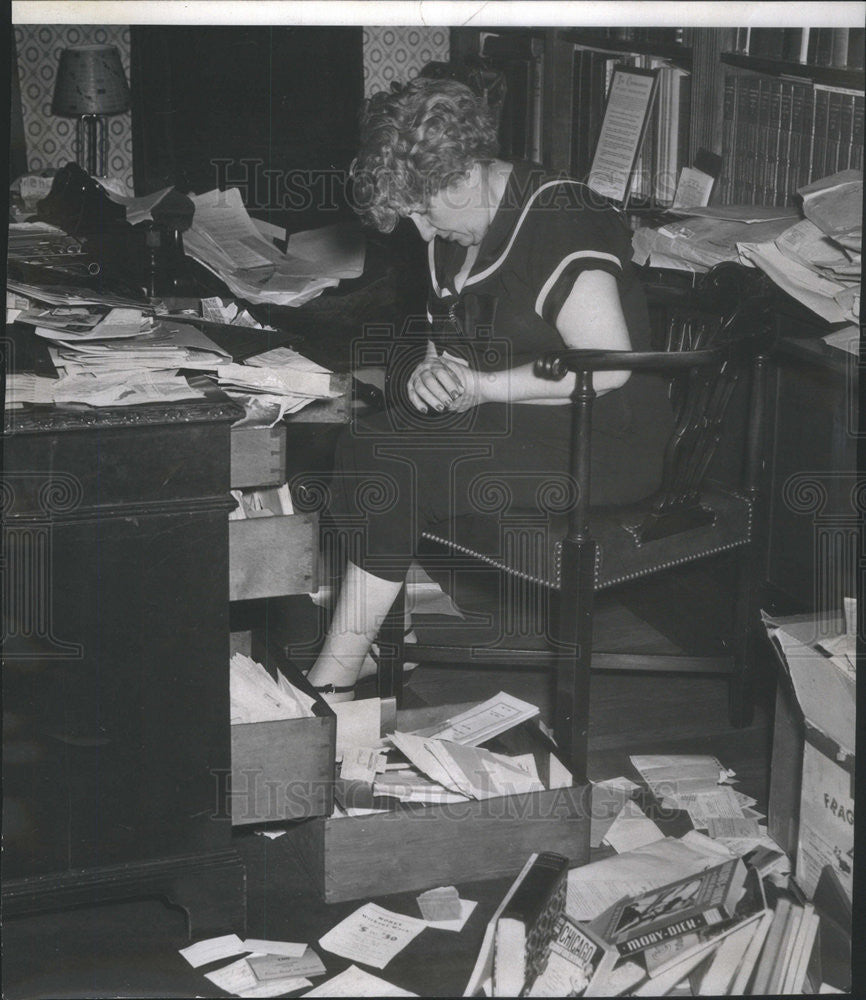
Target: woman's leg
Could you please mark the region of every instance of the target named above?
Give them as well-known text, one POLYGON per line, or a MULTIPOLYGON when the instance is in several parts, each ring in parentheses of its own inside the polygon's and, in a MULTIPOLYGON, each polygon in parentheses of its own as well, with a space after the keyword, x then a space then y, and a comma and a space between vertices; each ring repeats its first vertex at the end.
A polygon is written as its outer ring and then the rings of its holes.
MULTIPOLYGON (((375 576, 349 561, 347 565, 341 588, 323 646, 315 663, 307 675, 310 682, 317 687, 328 685, 343 687, 354 685, 358 679, 365 659, 384 619, 397 597, 403 584, 375 576)), ((327 695, 326 700, 333 701, 352 700, 352 691, 327 695)))

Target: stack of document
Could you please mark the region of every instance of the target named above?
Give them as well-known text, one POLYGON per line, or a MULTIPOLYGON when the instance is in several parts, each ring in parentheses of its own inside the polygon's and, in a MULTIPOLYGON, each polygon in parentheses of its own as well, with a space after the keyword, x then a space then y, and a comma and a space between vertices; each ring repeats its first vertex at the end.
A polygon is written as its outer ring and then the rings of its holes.
POLYGON ((101 407, 134 405, 146 403, 163 403, 195 399, 205 395, 202 391, 192 388, 186 380, 165 372, 152 372, 142 371, 134 374, 125 371, 109 375, 75 374, 56 379, 41 377, 30 373, 10 374, 7 378, 5 402, 5 409, 17 409, 26 405, 50 405, 72 403, 101 407))
POLYGON ((250 302, 289 306, 298 306, 319 294, 326 288, 336 286, 341 277, 359 275, 363 268, 363 251, 354 250, 348 260, 339 260, 336 267, 328 266, 327 253, 333 250, 333 241, 311 239, 306 242, 293 237, 294 243, 285 254, 275 246, 271 237, 274 227, 254 222, 246 212, 238 189, 232 188, 225 191, 215 190, 202 195, 192 196, 195 212, 191 227, 184 235, 185 251, 219 276, 234 294, 250 302), (296 252, 297 247, 308 256, 296 252))
POLYGON ((145 371, 174 373, 180 370, 213 371, 230 356, 198 329, 186 325, 161 323, 131 339, 112 341, 96 341, 89 338, 70 341, 55 338, 55 344, 49 350, 52 361, 61 374, 91 374, 100 378, 123 372, 133 374, 145 371))
POLYGON ((700 209, 688 209, 689 217, 673 221, 657 229, 646 227, 638 229, 633 238, 634 259, 637 264, 702 273, 722 261, 738 261, 741 241, 772 241, 800 217, 796 209, 778 208, 766 209, 755 206, 719 206, 700 209))
POLYGON ((341 395, 341 390, 332 387, 333 372, 316 364, 290 348, 280 347, 248 359, 244 364, 222 364, 217 367, 216 374, 220 387, 231 396, 245 404, 254 403, 253 409, 273 410, 277 415, 270 420, 271 424, 278 422, 285 414, 295 412, 317 399, 335 398, 341 395))
POLYGON ((812 183, 798 192, 802 196, 804 219, 787 228, 771 241, 744 240, 739 247, 741 261, 759 267, 782 289, 829 323, 859 324, 863 193, 861 172, 847 170, 812 183))
POLYGON ((310 717, 314 714, 312 708, 314 700, 289 682, 278 670, 276 682, 262 665, 241 653, 234 653, 230 662, 231 725, 310 717))
POLYGON ((121 295, 89 288, 66 285, 35 285, 25 282, 7 278, 7 297, 10 292, 27 300, 32 303, 36 302, 62 306, 81 306, 85 305, 127 307, 140 310, 143 306, 140 301, 121 295))

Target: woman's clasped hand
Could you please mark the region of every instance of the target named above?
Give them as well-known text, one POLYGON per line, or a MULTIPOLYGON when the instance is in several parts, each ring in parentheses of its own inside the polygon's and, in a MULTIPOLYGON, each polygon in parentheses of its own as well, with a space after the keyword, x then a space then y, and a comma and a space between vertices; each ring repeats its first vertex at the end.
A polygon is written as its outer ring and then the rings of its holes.
POLYGON ((407 394, 412 405, 421 413, 436 412, 463 412, 483 402, 481 391, 482 383, 478 372, 463 362, 430 353, 415 369, 407 382, 407 394))

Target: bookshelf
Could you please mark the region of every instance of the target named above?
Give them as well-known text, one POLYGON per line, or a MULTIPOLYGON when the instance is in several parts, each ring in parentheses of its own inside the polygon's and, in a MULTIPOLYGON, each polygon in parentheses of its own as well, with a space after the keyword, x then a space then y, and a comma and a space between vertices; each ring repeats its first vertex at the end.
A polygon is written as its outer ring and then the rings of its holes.
POLYGON ((740 54, 727 54, 722 58, 725 73, 722 135, 726 156, 718 195, 722 203, 793 205, 798 189, 811 181, 847 169, 863 169, 864 105, 862 71, 822 68, 796 63, 798 73, 779 72, 777 62, 740 54))
POLYGON ((723 64, 737 68, 751 70, 756 72, 807 80, 816 83, 863 91, 866 84, 866 73, 863 69, 841 68, 808 64, 789 60, 775 59, 736 52, 723 52, 720 57, 723 64))
POLYGON ((505 71, 510 94, 502 113, 502 154, 538 160, 548 168, 566 171, 580 180, 588 177, 614 66, 623 65, 657 70, 660 78, 656 104, 636 171, 630 207, 663 208, 669 204, 682 166, 693 165, 700 149, 723 156, 723 170, 713 192, 713 203, 792 205, 797 188, 821 176, 849 167, 862 169, 864 69, 862 29, 807 28, 749 29, 727 28, 572 28, 452 29, 452 56, 483 55, 505 71))

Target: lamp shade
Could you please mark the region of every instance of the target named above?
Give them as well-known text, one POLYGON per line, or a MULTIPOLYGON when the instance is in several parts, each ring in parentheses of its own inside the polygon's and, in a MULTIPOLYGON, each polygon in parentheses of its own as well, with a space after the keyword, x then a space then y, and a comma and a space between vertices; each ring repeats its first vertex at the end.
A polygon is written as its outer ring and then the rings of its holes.
POLYGON ((86 115, 109 115, 126 111, 129 107, 129 89, 122 65, 118 49, 111 45, 88 45, 63 49, 61 55, 55 85, 52 110, 55 115, 71 117, 86 115))

